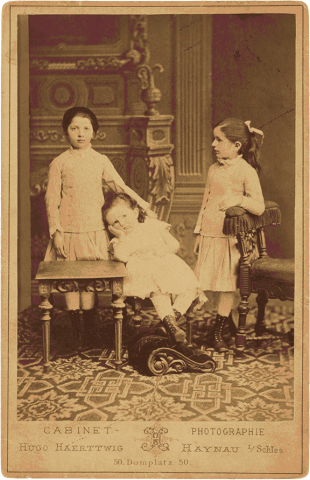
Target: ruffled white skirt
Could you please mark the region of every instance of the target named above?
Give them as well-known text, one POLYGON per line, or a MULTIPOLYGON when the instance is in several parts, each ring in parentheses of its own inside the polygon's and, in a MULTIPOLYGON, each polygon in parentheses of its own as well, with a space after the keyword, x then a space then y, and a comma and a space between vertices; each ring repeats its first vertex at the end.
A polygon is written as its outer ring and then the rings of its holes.
POLYGON ((179 257, 173 254, 167 254, 161 257, 153 255, 148 255, 141 257, 134 256, 130 258, 126 266, 127 271, 127 275, 124 279, 124 294, 128 296, 137 296, 141 298, 149 297, 153 293, 157 292, 173 294, 176 295, 187 292, 189 290, 197 289, 197 297, 202 293, 199 283, 194 273, 188 265, 179 257))

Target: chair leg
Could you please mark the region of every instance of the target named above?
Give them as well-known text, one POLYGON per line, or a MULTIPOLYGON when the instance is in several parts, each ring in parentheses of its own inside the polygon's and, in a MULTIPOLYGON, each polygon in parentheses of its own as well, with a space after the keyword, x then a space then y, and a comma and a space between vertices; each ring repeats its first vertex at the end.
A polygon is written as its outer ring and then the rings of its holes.
POLYGON ((246 338, 245 330, 246 320, 247 315, 249 311, 249 304, 248 300, 251 293, 251 268, 249 260, 249 253, 247 247, 247 243, 246 238, 244 232, 237 235, 240 254, 239 284, 241 300, 238 308, 239 316, 239 320, 235 343, 236 345, 236 351, 243 352, 245 348, 246 338))
POLYGON ((257 321, 255 327, 255 333, 257 337, 262 336, 267 331, 266 327, 265 316, 265 308, 268 302, 269 298, 267 292, 264 290, 260 290, 258 293, 256 300, 258 308, 257 321))
POLYGON ((236 345, 236 350, 240 352, 243 352, 245 348, 246 338, 245 330, 246 320, 247 315, 249 311, 249 308, 248 297, 242 297, 238 309, 239 316, 239 320, 235 343, 236 345))
POLYGON ((187 336, 188 347, 192 347, 192 338, 193 322, 195 317, 196 316, 194 315, 192 305, 188 310, 185 315, 186 319, 186 325, 187 333, 186 338, 187 336))
POLYGON ((142 317, 140 313, 142 308, 142 302, 140 298, 134 297, 134 314, 132 318, 133 322, 134 322, 134 326, 138 334, 139 331, 139 327, 141 326, 142 321, 142 317))

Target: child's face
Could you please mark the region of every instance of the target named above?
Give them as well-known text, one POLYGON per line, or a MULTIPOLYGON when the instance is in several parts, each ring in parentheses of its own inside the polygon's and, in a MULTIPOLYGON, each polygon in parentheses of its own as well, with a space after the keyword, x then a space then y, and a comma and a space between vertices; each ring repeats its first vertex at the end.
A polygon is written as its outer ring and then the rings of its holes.
POLYGON ((73 148, 77 149, 82 150, 86 149, 89 145, 93 136, 93 128, 89 118, 79 117, 81 116, 75 116, 72 120, 67 130, 67 137, 69 141, 73 148))
POLYGON ((106 220, 110 226, 111 226, 122 231, 126 234, 132 232, 139 222, 138 223, 138 218, 139 212, 138 208, 132 209, 124 202, 123 202, 114 206, 110 209, 106 215, 106 220))
POLYGON ((232 143, 225 135, 221 130, 219 126, 213 130, 214 140, 212 144, 214 148, 215 153, 218 160, 230 159, 237 158, 239 150, 241 146, 240 142, 232 143))

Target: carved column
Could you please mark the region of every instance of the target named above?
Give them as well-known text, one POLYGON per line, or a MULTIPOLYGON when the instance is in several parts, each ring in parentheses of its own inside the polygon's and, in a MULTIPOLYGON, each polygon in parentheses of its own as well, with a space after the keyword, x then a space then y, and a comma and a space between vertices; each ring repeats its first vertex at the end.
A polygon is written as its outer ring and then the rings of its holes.
POLYGON ((171 154, 173 146, 170 142, 170 127, 174 117, 167 115, 157 116, 149 116, 133 117, 130 122, 130 151, 128 160, 129 180, 128 184, 142 197, 148 200, 150 207, 158 216, 160 220, 167 221, 170 213, 173 198, 174 184, 174 169, 171 154))

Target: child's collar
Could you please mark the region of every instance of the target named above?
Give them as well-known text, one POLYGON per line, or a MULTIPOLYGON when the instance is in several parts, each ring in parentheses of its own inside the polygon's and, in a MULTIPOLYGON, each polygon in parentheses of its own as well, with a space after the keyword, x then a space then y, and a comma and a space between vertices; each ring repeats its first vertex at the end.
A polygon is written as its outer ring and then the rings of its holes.
POLYGON ((75 149, 71 146, 73 145, 70 145, 69 152, 72 154, 77 155, 81 155, 86 152, 90 152, 88 151, 91 150, 91 144, 89 144, 87 148, 83 150, 77 149, 75 149))
POLYGON ((233 159, 217 159, 217 160, 220 165, 231 165, 233 164, 238 160, 243 158, 241 153, 241 155, 239 155, 233 159))

